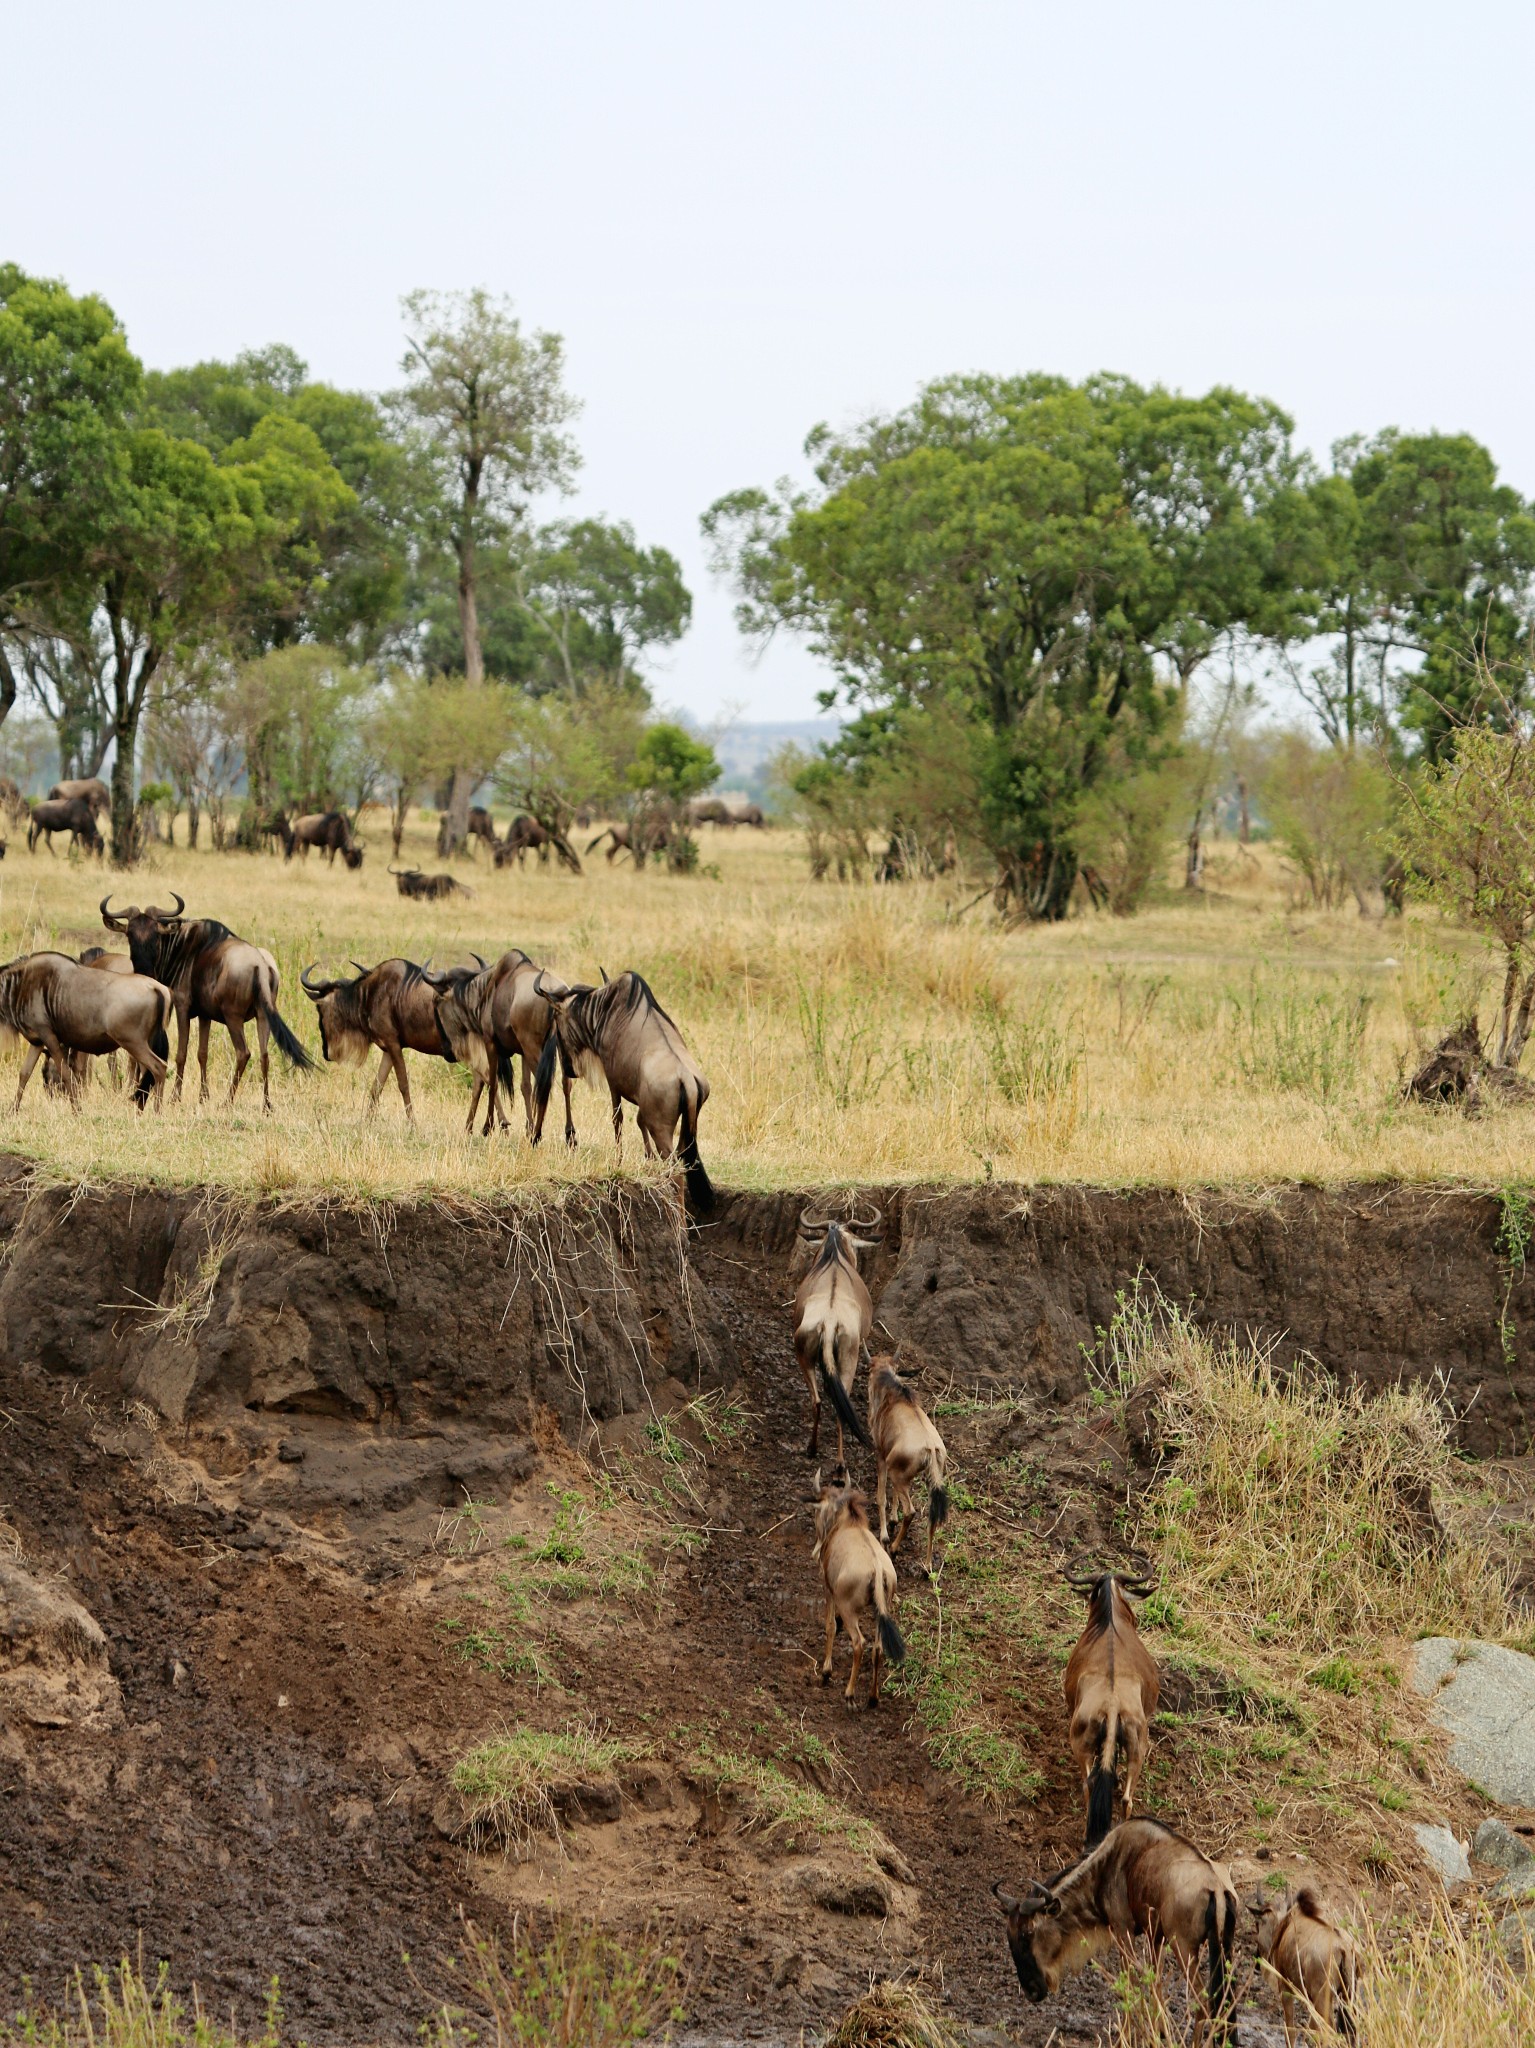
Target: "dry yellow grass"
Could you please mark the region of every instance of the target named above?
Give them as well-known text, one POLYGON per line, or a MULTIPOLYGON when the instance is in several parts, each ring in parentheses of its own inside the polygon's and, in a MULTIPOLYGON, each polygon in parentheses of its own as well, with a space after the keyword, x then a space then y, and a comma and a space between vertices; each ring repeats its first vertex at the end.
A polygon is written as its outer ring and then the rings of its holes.
MULTIPOLYGON (((1510 1107, 1478 1121, 1398 1105, 1399 1069, 1422 1038, 1450 1022, 1491 967, 1479 946, 1425 911, 1388 923, 1291 907, 1279 864, 1266 849, 1218 851, 1209 893, 1120 921, 1087 913, 1055 928, 999 931, 982 905, 953 918, 970 889, 932 883, 891 888, 811 883, 795 834, 705 831, 703 854, 719 875, 677 878, 595 860, 583 877, 462 862, 475 899, 422 906, 396 895, 380 814, 368 814, 365 869, 163 848, 117 900, 167 899, 170 889, 278 954, 284 1013, 312 1046, 318 1039, 297 972, 311 958, 335 971, 394 952, 444 962, 517 944, 571 978, 637 967, 677 1018, 712 1082, 701 1146, 714 1177, 731 1185, 998 1178, 1177 1183, 1392 1176, 1502 1183, 1528 1171, 1535 1107, 1510 1107)), ((227 1039, 215 1037, 215 1101, 137 1117, 123 1098, 93 1087, 79 1117, 33 1085, 19 1118, 0 1110, 0 1138, 73 1182, 123 1176, 384 1198, 457 1191, 483 1196, 612 1171, 605 1102, 578 1092, 579 1151, 465 1138, 466 1077, 437 1062, 410 1057, 419 1128, 407 1130, 392 1083, 374 1120, 364 1119, 367 1078, 350 1069, 294 1078, 277 1065, 270 1119, 252 1092, 231 1117, 222 1100, 230 1069, 227 1039)), ((0 943, 7 956, 36 945, 80 946, 103 939, 96 905, 112 873, 13 845, 0 876, 0 943)), ((435 870, 429 823, 414 819, 405 858, 435 870)), ((624 1165, 642 1170, 632 1139, 624 1165)))

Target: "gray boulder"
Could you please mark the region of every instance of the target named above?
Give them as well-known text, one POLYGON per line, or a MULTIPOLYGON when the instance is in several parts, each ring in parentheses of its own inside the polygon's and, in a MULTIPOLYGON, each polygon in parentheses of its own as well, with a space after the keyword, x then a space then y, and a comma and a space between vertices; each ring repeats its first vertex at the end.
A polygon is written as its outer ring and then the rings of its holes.
POLYGON ((1425 1860, 1441 1879, 1448 1891, 1454 1891, 1471 1882, 1471 1874, 1466 1848, 1445 1824, 1416 1823, 1413 1831, 1425 1860))
POLYGON ((1517 1833, 1494 1815, 1483 1821, 1476 1831, 1472 1845, 1472 1858, 1480 1864, 1509 1872, 1535 1862, 1535 1850, 1527 1838, 1517 1833))
POLYGON ((1429 1717, 1453 1737, 1449 1760, 1462 1775, 1479 1785, 1500 1805, 1523 1807, 1535 1806, 1535 1659, 1499 1646, 1471 1639, 1431 1638, 1417 1644, 1410 1677, 1416 1690, 1430 1700, 1429 1717))

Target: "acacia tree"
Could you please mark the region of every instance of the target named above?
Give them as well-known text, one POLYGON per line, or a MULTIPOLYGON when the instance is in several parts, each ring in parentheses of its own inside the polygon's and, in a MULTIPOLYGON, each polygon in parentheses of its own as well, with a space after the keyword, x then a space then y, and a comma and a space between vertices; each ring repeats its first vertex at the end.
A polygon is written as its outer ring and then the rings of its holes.
MULTIPOLYGON (((455 563, 458 622, 465 682, 478 688, 486 679, 478 604, 481 550, 524 514, 529 498, 542 488, 568 489, 580 460, 574 442, 564 431, 578 404, 565 390, 561 337, 540 330, 526 335, 507 303, 476 289, 465 293, 412 292, 403 302, 409 334, 402 368, 408 381, 389 401, 414 450, 422 479, 422 540, 429 547, 446 547, 455 563)), ((464 843, 473 784, 467 766, 459 765, 453 777, 446 838, 450 851, 464 843)))

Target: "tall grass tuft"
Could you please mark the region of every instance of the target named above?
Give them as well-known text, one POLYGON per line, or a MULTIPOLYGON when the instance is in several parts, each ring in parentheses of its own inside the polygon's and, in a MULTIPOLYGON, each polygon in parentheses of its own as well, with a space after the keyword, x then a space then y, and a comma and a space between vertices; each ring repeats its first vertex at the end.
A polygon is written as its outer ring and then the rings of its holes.
POLYGON ((493 1937, 482 1936, 470 1922, 467 1959, 477 2012, 442 2009, 422 2035, 430 2048, 623 2048, 623 2044, 667 2039, 672 2024, 681 2018, 681 1966, 656 1931, 613 1939, 594 1926, 557 1923, 542 1942, 519 1926, 506 1949, 493 1937))
POLYGON ((1230 995, 1232 1052, 1237 1072, 1249 1086, 1303 1094, 1322 1104, 1334 1103, 1357 1087, 1371 1004, 1369 993, 1320 990, 1307 991, 1261 983, 1255 976, 1247 992, 1230 995))
POLYGON ((555 1801, 560 1793, 608 1773, 631 1752, 626 1745, 597 1735, 594 1730, 573 1722, 564 1731, 552 1732, 523 1727, 511 1728, 471 1749, 454 1768, 453 1783, 464 1805, 464 1826, 475 1845, 498 1844, 521 1856, 530 1853, 536 1834, 560 1836, 555 1801))
POLYGON ((845 2012, 833 2031, 825 2037, 824 2048, 961 2048, 961 2040, 913 1986, 878 1983, 845 2012))
POLYGON ((123 2048, 279 2048, 281 2018, 275 1977, 270 1985, 264 2029, 258 2037, 243 2043, 237 2034, 212 2020, 203 2010, 195 1987, 189 2008, 169 1989, 169 1966, 161 1962, 153 1979, 145 1975, 141 1954, 137 1965, 124 1957, 112 1973, 98 1967, 92 1971, 89 1992, 83 1974, 77 1969, 60 2008, 55 2011, 38 2002, 30 1991, 20 2012, 0 2017, 0 2048, 123 2048))
POLYGON ((1530 1932, 1504 1934, 1487 1910, 1475 1910, 1462 1921, 1441 1905, 1432 1917, 1384 1936, 1365 1928, 1354 2014, 1360 2040, 1400 2048, 1524 2048, 1535 2039, 1535 1953, 1530 1932))

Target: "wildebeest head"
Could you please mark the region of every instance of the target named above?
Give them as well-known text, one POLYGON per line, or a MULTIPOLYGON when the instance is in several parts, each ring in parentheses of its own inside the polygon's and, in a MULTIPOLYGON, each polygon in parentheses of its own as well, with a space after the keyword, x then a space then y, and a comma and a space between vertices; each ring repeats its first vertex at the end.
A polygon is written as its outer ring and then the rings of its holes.
POLYGON ((1066 1937, 1061 1925, 1062 1901, 1044 1885, 1033 1881, 1024 1897, 1014 1897, 995 1882, 992 1889, 1002 1908, 1009 1947, 1023 1994, 1033 2003, 1041 2003, 1057 1989, 1063 1972, 1066 1937))
POLYGON ((856 1268, 858 1253, 876 1249, 883 1239, 882 1209, 871 1205, 866 1215, 853 1215, 846 1219, 813 1216, 809 1211, 802 1212, 797 1227, 796 1244, 791 1270, 798 1275, 824 1260, 835 1260, 844 1249, 849 1253, 856 1268))
POLYGON ((340 850, 347 868, 354 871, 360 869, 363 863, 365 848, 359 844, 354 842, 342 846, 340 850))
POLYGON ((152 976, 158 971, 161 941, 176 932, 183 923, 185 904, 178 892, 172 891, 176 906, 174 911, 162 909, 152 904, 144 907, 131 906, 121 913, 110 911, 110 895, 101 898, 100 909, 104 926, 127 937, 135 972, 152 976))
POLYGON ((1112 1602, 1111 1583, 1122 1593, 1141 1598, 1149 1596, 1155 1589, 1156 1579, 1151 1559, 1145 1551, 1136 1550, 1129 1553, 1132 1569, 1109 1570, 1097 1565, 1085 1570, 1068 1567, 1063 1575, 1071 1589, 1085 1596, 1090 1613, 1094 1614, 1112 1602))
POLYGON ((324 1057, 328 1063, 338 1061, 355 1065, 366 1059, 372 1043, 363 1027, 359 992, 370 971, 353 962, 358 970, 354 978, 311 979, 313 964, 300 973, 300 986, 315 1004, 324 1057))

